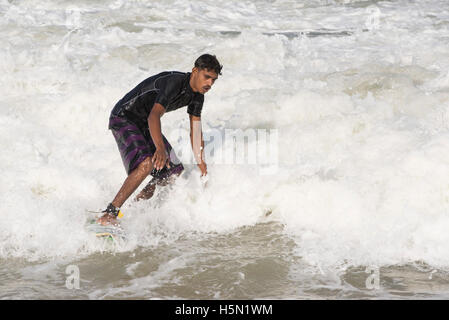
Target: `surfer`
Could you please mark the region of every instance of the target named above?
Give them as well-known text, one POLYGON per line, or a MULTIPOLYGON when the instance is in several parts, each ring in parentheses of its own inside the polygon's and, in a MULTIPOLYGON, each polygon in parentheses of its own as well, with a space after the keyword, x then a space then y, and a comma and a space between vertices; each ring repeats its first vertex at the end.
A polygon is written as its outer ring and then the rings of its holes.
POLYGON ((190 122, 190 135, 192 147, 197 164, 201 172, 201 176, 207 175, 207 166, 203 158, 204 143, 202 133, 200 143, 195 148, 193 129, 200 122, 205 93, 209 91, 215 81, 221 73, 222 66, 214 55, 203 54, 195 62, 191 72, 166 71, 150 77, 143 81, 128 93, 114 106, 109 119, 109 127, 116 141, 124 165, 128 175, 114 199, 109 204, 101 217, 97 219, 97 223, 105 225, 116 224, 116 218, 122 216, 120 208, 150 173, 153 178, 137 196, 136 200, 151 198, 157 185, 167 185, 185 169, 172 151, 172 147, 161 131, 161 118, 164 113, 173 111, 186 106, 190 122))

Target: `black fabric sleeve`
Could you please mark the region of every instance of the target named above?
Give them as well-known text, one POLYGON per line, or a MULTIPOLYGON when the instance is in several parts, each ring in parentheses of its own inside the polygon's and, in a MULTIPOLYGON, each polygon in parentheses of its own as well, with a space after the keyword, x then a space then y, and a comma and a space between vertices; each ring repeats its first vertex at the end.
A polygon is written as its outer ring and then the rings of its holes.
POLYGON ((182 78, 177 75, 168 75, 170 76, 165 76, 160 79, 157 79, 155 85, 156 89, 158 89, 158 93, 154 102, 154 103, 158 103, 162 105, 166 109, 171 100, 179 93, 182 87, 182 78))
POLYGON ((201 113, 203 105, 204 99, 204 95, 198 95, 198 98, 194 99, 194 100, 189 106, 188 104, 187 112, 188 114, 199 117, 201 116, 201 113))

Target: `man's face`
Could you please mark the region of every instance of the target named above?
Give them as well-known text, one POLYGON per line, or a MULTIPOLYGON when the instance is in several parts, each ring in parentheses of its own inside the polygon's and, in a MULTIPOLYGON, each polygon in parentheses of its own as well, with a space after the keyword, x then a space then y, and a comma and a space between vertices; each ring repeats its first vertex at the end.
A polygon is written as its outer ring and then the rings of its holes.
POLYGON ((204 94, 209 91, 212 86, 217 78, 218 78, 218 76, 216 72, 212 70, 204 69, 193 68, 192 70, 192 74, 191 85, 193 90, 202 94, 204 94))

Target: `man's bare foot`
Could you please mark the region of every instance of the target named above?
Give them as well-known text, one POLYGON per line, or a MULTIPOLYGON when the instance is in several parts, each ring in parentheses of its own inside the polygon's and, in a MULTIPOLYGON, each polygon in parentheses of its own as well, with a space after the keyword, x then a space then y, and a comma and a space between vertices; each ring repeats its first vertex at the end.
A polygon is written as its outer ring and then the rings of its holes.
POLYGON ((118 222, 116 217, 115 216, 108 213, 105 214, 96 220, 97 225, 98 224, 105 225, 118 225, 118 222))

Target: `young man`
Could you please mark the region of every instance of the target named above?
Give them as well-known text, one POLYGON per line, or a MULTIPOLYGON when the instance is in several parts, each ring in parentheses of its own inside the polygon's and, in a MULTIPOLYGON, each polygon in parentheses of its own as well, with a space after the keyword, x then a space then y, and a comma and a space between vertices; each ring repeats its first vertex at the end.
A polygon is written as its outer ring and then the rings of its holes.
POLYGON ((161 123, 160 119, 163 114, 186 106, 190 119, 190 136, 193 150, 202 176, 207 174, 207 166, 203 159, 203 152, 204 142, 201 133, 201 147, 195 148, 193 136, 194 121, 201 121, 201 112, 205 94, 212 86, 220 74, 222 67, 214 55, 204 54, 197 59, 191 73, 184 73, 175 71, 165 72, 149 77, 124 96, 115 106, 110 115, 109 126, 117 143, 128 176, 117 194, 97 222, 104 225, 111 224, 116 224, 116 218, 121 216, 120 208, 150 173, 154 177, 135 199, 148 199, 153 195, 156 185, 165 185, 182 172, 184 168, 173 152, 170 144, 161 132, 161 123))

